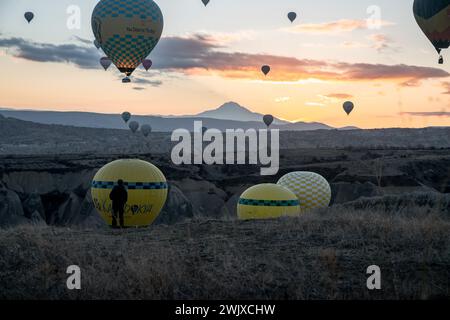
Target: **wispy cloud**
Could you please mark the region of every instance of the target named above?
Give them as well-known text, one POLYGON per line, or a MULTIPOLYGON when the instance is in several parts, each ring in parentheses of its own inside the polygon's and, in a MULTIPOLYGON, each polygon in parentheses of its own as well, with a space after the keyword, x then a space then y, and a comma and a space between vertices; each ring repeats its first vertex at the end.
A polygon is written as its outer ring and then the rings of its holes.
POLYGON ((4 47, 9 48, 9 52, 15 57, 32 61, 39 62, 70 63, 80 68, 87 69, 95 69, 100 68, 98 61, 99 55, 98 51, 94 46, 90 47, 82 46, 74 44, 67 44, 57 45, 45 43, 38 43, 19 38, 0 38, 0 47, 4 47))
POLYGON ((290 101, 291 98, 289 97, 279 97, 275 99, 275 102, 278 103, 284 103, 290 101))
POLYGON ((398 51, 399 49, 400 48, 394 46, 394 41, 388 36, 384 34, 379 33, 377 34, 372 34, 368 36, 369 41, 371 42, 371 47, 375 49, 379 52, 394 51, 398 51))
POLYGON ((324 95, 324 97, 331 99, 349 99, 353 98, 353 95, 345 93, 332 93, 324 95))
POLYGON ((450 82, 442 82, 442 85, 445 91, 444 90, 443 94, 449 94, 450 96, 450 82))
MULTIPOLYGON (((321 23, 299 24, 283 30, 296 33, 323 34, 332 34, 350 32, 357 30, 369 29, 369 26, 367 20, 361 19, 343 19, 335 21, 321 23)), ((379 21, 380 27, 393 25, 394 23, 386 21, 379 21)))
POLYGON ((326 106, 326 104, 319 102, 306 102, 305 105, 307 106, 318 107, 322 107, 326 106))
POLYGON ((423 117, 450 117, 450 112, 442 111, 432 111, 430 112, 403 112, 399 114, 401 115, 405 115, 423 117))

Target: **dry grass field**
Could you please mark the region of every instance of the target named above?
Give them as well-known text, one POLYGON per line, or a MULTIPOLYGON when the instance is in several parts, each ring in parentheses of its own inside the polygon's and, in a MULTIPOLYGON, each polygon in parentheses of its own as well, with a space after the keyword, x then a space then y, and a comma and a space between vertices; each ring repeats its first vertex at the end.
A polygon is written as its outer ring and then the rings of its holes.
POLYGON ((427 209, 427 214, 418 208, 402 213, 371 210, 356 211, 338 206, 327 210, 312 212, 298 218, 262 221, 210 220, 194 220, 170 226, 161 225, 145 229, 117 231, 108 230, 90 230, 27 226, 0 230, 0 299, 425 299, 448 298, 450 294, 450 221, 448 213, 427 209), (366 267, 374 264, 380 266, 382 274, 382 291, 369 291, 366 287, 366 267), (66 268, 73 264, 81 266, 82 289, 77 291, 66 290, 66 268))

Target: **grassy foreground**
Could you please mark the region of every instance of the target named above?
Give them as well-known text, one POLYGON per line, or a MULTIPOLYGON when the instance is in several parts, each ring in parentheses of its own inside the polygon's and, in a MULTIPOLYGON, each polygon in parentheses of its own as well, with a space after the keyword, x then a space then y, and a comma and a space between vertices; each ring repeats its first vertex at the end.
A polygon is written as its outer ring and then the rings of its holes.
POLYGON ((170 226, 157 226, 146 229, 118 231, 114 230, 95 231, 40 227, 24 227, 0 231, 0 299, 429 299, 450 296, 450 220, 445 216, 434 214, 423 215, 419 213, 402 216, 376 211, 355 211, 332 208, 325 211, 310 213, 298 218, 263 221, 196 221, 170 226), (76 264, 82 268, 82 290, 69 291, 66 287, 66 267, 76 264), (366 268, 371 265, 379 265, 382 273, 382 291, 369 291, 366 287, 366 268))

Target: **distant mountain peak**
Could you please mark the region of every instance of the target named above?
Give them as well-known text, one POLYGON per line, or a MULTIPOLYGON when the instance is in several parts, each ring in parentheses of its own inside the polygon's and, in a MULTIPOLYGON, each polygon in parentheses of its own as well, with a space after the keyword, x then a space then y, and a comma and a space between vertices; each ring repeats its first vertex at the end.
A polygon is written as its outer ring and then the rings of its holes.
MULTIPOLYGON (((205 111, 194 116, 198 117, 225 120, 241 121, 248 122, 253 121, 260 122, 263 118, 263 114, 258 113, 254 112, 234 101, 229 101, 215 109, 205 111)), ((285 124, 288 122, 277 119, 275 119, 274 124, 285 124)))
POLYGON ((227 111, 228 112, 239 112, 252 113, 253 115, 253 112, 236 102, 230 101, 231 102, 227 102, 217 108, 218 109, 206 111, 207 112, 227 111))

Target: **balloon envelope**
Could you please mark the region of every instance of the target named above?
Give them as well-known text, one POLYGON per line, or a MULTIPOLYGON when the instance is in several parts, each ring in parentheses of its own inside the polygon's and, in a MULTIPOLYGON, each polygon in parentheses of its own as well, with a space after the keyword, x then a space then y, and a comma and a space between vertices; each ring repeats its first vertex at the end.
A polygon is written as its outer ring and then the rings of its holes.
POLYGON ((153 0, 128 0, 124 1, 110 0, 102 0, 96 6, 93 12, 91 22, 94 35, 103 50, 121 72, 129 76, 153 50, 159 41, 163 28, 163 16, 159 7, 153 0))
POLYGON ((349 114, 353 111, 354 107, 354 104, 352 102, 348 101, 344 103, 343 106, 344 111, 348 114, 346 115, 351 115, 349 114))
POLYGON ((148 71, 152 66, 152 61, 149 59, 144 59, 142 62, 142 64, 146 71, 148 71))
POLYGON ((138 122, 134 121, 133 121, 129 123, 129 127, 132 132, 135 133, 136 133, 139 128, 139 126, 140 126, 138 122))
POLYGON ((26 12, 24 15, 24 16, 28 23, 29 23, 33 20, 34 16, 35 15, 31 12, 26 12))
POLYGON ((206 7, 210 1, 211 0, 202 0, 203 3, 206 7))
POLYGON ((442 49, 448 49, 450 45, 450 0, 415 0, 413 7, 414 16, 419 26, 438 52, 439 54, 442 49))
POLYGON ((265 74, 263 75, 267 75, 271 70, 270 66, 266 65, 265 65, 263 67, 262 65, 261 71, 265 74))
POLYGON ((293 12, 289 12, 288 15, 288 19, 292 22, 294 22, 295 21, 297 17, 297 13, 293 12))
POLYGON ((108 70, 108 69, 112 63, 112 61, 108 58, 107 57, 103 57, 100 59, 100 63, 105 70, 105 71, 108 70))
POLYGON ((238 219, 243 220, 266 219, 283 217, 284 216, 295 216, 300 214, 299 202, 295 194, 280 185, 272 184, 260 184, 247 189, 239 198, 237 207, 238 219))
POLYGON ((148 162, 136 159, 131 159, 127 160, 116 160, 106 165, 99 170, 94 177, 91 187, 91 192, 94 205, 98 212, 108 225, 112 225, 112 202, 108 196, 119 179, 123 180, 128 193, 128 199, 124 209, 124 222, 126 227, 139 227, 151 225, 161 211, 167 199, 168 186, 164 174, 155 166, 148 162))
POLYGON ((327 207, 331 200, 331 189, 329 184, 326 179, 317 173, 309 172, 303 172, 292 172, 287 174, 280 179, 277 184, 287 188, 296 195, 300 203, 300 207, 302 211, 318 208, 327 207))
POLYGON ((146 124, 144 124, 141 128, 141 130, 144 136, 147 137, 152 131, 152 127, 150 125, 146 124))
POLYGON ((267 127, 268 127, 273 123, 274 119, 275 118, 271 115, 265 115, 263 118, 263 120, 267 127))
POLYGON ((131 117, 131 113, 127 112, 123 112, 122 114, 122 118, 126 124, 130 119, 131 117))

